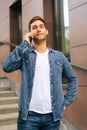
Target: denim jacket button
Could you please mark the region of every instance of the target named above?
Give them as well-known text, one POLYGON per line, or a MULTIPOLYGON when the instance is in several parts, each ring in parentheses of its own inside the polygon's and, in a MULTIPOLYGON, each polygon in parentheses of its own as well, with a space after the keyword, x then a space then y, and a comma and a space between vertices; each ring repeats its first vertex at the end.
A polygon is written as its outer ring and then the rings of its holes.
POLYGON ((54 109, 54 107, 51 108, 54 109))
POLYGON ((49 74, 52 76, 52 73, 49 74))

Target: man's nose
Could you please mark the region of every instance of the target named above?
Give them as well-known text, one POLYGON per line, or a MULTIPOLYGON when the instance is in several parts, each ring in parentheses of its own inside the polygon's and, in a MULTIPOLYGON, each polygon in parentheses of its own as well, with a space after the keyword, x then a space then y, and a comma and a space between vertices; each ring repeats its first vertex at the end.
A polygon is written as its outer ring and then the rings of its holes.
POLYGON ((42 30, 41 29, 38 25, 37 30, 38 31, 42 30))

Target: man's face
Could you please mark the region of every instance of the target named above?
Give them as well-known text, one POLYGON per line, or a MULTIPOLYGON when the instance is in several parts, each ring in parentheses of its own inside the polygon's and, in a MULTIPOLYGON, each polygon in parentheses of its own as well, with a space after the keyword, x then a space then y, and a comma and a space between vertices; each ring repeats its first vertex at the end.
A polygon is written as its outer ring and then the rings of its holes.
POLYGON ((45 40, 47 36, 48 32, 48 31, 45 27, 44 23, 41 21, 39 20, 37 20, 31 24, 31 32, 34 38, 38 40, 39 41, 45 40))

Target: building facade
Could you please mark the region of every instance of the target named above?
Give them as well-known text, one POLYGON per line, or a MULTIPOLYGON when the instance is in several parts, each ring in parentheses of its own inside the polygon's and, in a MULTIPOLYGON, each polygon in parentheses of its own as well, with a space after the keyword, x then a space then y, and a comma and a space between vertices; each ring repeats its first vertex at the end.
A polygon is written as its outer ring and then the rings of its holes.
POLYGON ((68 0, 69 4, 69 16, 70 34, 70 52, 71 62, 76 72, 78 79, 79 82, 78 93, 76 100, 72 106, 71 111, 69 108, 68 114, 67 112, 67 118, 82 130, 86 130, 87 128, 87 110, 86 112, 87 106, 86 100, 87 98, 87 59, 85 58, 87 54, 87 37, 86 35, 87 31, 86 26, 87 28, 87 21, 86 23, 87 17, 87 12, 86 14, 87 8, 87 0, 68 0), (70 116, 68 116, 69 113, 70 116))
MULTIPOLYGON (((86 52, 87 46, 87 40, 86 33, 87 21, 86 23, 87 17, 86 18, 87 14, 86 15, 87 7, 87 0, 68 0, 69 8, 69 21, 70 43, 70 53, 67 53, 65 44, 64 29, 64 23, 63 4, 63 0, 37 0, 39 1, 33 0, 1 0, 0 3, 0 54, 0 64, 4 58, 14 49, 16 45, 20 44, 24 35, 29 31, 28 28, 28 23, 31 18, 36 15, 38 15, 42 17, 46 20, 47 24, 47 28, 49 31, 49 35, 47 41, 50 45, 53 48, 62 51, 69 59, 75 71, 79 81, 78 93, 75 101, 66 111, 64 116, 69 122, 77 127, 82 130, 87 130, 87 114, 86 110, 87 106, 86 101, 85 101, 87 97, 87 79, 87 61, 85 58, 87 51, 86 52)), ((20 71, 16 71, 8 74, 4 72, 0 65, 0 78, 7 77, 14 82, 18 86, 19 86, 21 78, 21 73, 20 71)))

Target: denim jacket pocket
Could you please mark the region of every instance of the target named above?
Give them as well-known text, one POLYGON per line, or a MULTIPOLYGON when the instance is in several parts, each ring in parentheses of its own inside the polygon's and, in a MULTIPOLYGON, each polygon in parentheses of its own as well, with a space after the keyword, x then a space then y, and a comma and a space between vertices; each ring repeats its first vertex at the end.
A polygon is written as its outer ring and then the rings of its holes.
POLYGON ((31 59, 27 54, 24 58, 23 56, 23 61, 26 65, 28 68, 32 67, 32 63, 31 59))
POLYGON ((58 62, 60 61, 55 61, 55 64, 56 72, 62 73, 62 63, 58 62))

